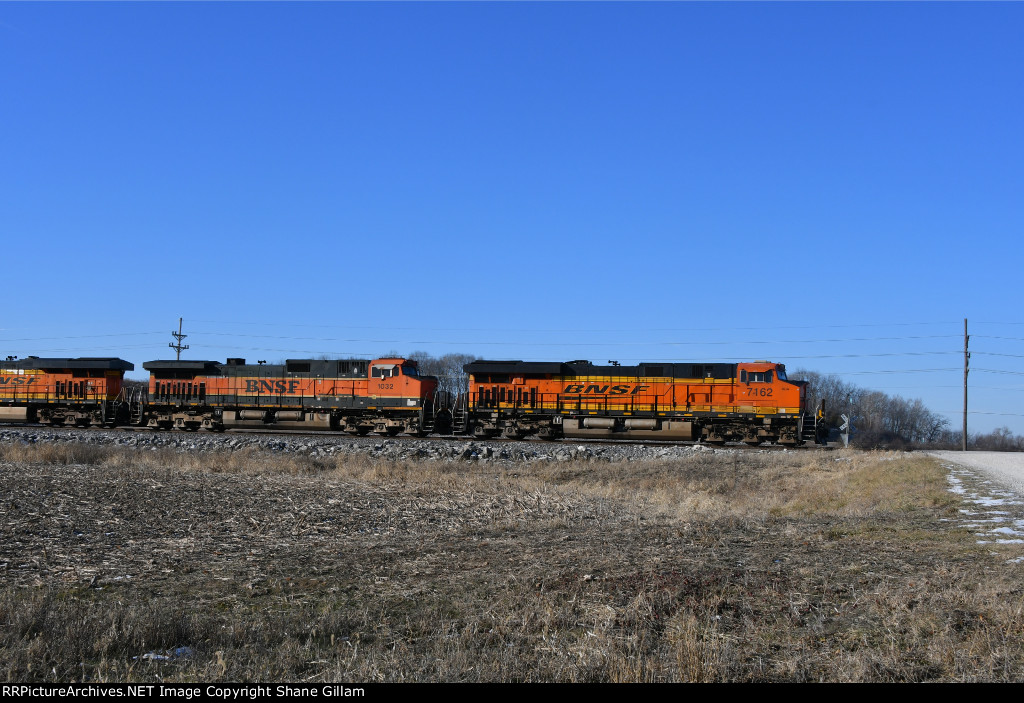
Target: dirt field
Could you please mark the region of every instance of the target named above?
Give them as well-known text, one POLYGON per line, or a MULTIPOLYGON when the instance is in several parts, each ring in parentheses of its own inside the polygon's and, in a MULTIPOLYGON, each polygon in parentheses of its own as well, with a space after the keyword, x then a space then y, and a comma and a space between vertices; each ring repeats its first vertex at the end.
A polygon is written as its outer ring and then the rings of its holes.
POLYGON ((626 462, 571 460, 503 464, 471 461, 401 461, 343 454, 325 457, 257 450, 211 452, 9 442, 0 446, 0 524, 0 666, 5 681, 789 681, 1020 680, 1024 675, 1024 596, 1020 544, 980 544, 961 519, 962 498, 949 490, 945 470, 934 459, 902 454, 723 452, 626 462))

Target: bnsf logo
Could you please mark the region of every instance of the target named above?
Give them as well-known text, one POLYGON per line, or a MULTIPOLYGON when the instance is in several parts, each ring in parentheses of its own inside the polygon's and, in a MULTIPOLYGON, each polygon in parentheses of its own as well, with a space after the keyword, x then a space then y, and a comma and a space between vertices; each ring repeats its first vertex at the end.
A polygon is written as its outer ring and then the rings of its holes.
POLYGON ((589 385, 579 384, 568 384, 562 392, 566 394, 607 394, 612 395, 633 394, 637 394, 647 389, 651 386, 637 384, 634 388, 630 385, 606 385, 600 386, 596 384, 589 385))
POLYGON ((256 380, 246 379, 246 385, 245 392, 250 393, 259 393, 264 392, 273 394, 294 393, 300 385, 300 381, 294 380, 290 381, 278 380, 256 380))
POLYGON ((20 376, 15 377, 13 376, 0 376, 0 385, 31 385, 36 383, 37 379, 33 377, 31 378, 27 378, 20 376))

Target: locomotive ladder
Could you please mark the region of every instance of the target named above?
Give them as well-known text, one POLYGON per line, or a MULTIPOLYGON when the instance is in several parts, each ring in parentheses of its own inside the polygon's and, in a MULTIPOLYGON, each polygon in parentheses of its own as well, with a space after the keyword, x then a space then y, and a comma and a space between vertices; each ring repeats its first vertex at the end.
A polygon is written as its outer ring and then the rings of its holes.
POLYGON ((120 424, 123 418, 123 410, 130 402, 129 398, 130 390, 123 387, 115 398, 106 400, 103 405, 103 411, 102 420, 104 425, 112 427, 120 424))
POLYGON ((127 400, 129 420, 129 424, 133 426, 141 425, 145 406, 145 397, 146 392, 141 389, 130 389, 127 395, 127 400))
POLYGON ((468 426, 468 394, 460 393, 456 396, 452 411, 452 433, 456 435, 466 434, 468 426))
POLYGON ((800 439, 802 444, 815 444, 817 441, 817 418, 815 414, 811 414, 802 416, 802 426, 800 439))
POLYGON ((116 398, 112 400, 107 400, 103 403, 102 410, 102 424, 109 427, 116 425, 120 403, 116 398))
POLYGON ((435 398, 425 398, 423 402, 423 406, 421 414, 421 422, 420 431, 428 434, 433 432, 435 428, 437 399, 435 393, 435 398))

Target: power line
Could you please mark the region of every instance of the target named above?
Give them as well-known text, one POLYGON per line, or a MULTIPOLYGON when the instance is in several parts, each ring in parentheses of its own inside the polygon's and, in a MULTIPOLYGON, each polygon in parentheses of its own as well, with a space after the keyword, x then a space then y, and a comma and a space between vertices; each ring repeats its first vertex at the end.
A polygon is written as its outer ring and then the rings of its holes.
POLYGON ((855 375, 878 374, 893 374, 916 373, 948 372, 955 371, 960 371, 961 369, 957 367, 951 367, 947 368, 921 369, 887 370, 859 371, 851 371, 843 372, 839 375, 855 375))
MULTIPOLYGON (((192 335, 199 334, 244 339, 261 339, 332 342, 387 344, 440 344, 469 346, 474 345, 522 345, 550 347, 594 346, 598 347, 619 346, 661 346, 668 347, 681 346, 763 344, 797 344, 840 343, 874 341, 900 341, 924 339, 957 338, 957 335, 940 335, 897 337, 838 338, 822 339, 782 340, 685 340, 681 341, 569 342, 526 342, 522 340, 462 341, 420 339, 370 339, 358 337, 308 337, 300 336, 248 334, 199 330, 192 335)), ((959 353, 955 351, 943 352, 915 352, 918 353, 959 353)))
POLYGON ((27 338, 16 338, 0 339, 0 343, 15 342, 44 341, 86 339, 140 336, 163 334, 159 332, 128 332, 124 333, 96 334, 73 336, 58 336, 27 338))
MULTIPOLYGON (((504 327, 499 328, 431 327, 415 327, 332 325, 291 323, 234 321, 192 319, 196 323, 223 324, 301 328, 367 330, 407 330, 449 332, 457 331, 468 332, 548 332, 567 333, 590 332, 615 333, 636 333, 637 329, 611 329, 606 327, 587 329, 575 329, 561 328, 553 329, 523 328, 519 329, 504 327)), ((927 326, 949 326, 957 323, 957 321, 939 322, 868 323, 858 324, 812 325, 733 326, 725 327, 645 328, 645 331, 664 332, 708 332, 785 330, 808 329, 846 329, 927 326)))
POLYGON ((972 351, 971 354, 974 355, 979 355, 992 356, 1014 358, 1024 358, 1024 355, 1010 354, 992 352, 976 351, 972 351))
MULTIPOLYGON (((41 353, 71 352, 79 354, 83 353, 81 347, 62 347, 60 348, 33 348, 29 351, 34 355, 41 353)), ((141 349, 152 349, 153 344, 138 344, 136 345, 126 345, 104 346, 98 348, 99 351, 107 350, 109 351, 118 350, 141 349)), ((98 353, 97 348, 94 348, 94 353, 98 353)))

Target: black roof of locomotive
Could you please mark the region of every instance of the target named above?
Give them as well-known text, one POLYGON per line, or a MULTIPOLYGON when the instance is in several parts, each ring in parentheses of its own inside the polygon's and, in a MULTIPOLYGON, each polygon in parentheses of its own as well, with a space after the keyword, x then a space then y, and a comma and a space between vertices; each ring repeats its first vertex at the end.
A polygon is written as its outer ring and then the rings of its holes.
POLYGON ((237 358, 230 358, 223 362, 204 360, 156 360, 143 363, 143 368, 150 371, 174 374, 176 372, 195 372, 210 376, 222 376, 233 377, 254 375, 290 375, 358 378, 365 376, 368 371, 370 361, 365 359, 289 359, 283 364, 247 364, 245 359, 237 358))
POLYGON ((560 362, 526 362, 518 360, 478 360, 462 366, 464 371, 471 374, 508 374, 515 373, 519 375, 551 374, 556 375, 570 375, 574 373, 568 364, 560 362))
POLYGON ((30 356, 20 360, 0 362, 7 368, 47 370, 51 369, 90 370, 111 370, 132 371, 135 367, 133 363, 114 357, 47 358, 30 356))
POLYGON ((202 360, 155 360, 142 363, 145 370, 207 370, 211 368, 215 368, 220 365, 218 361, 202 360))
POLYGON ((660 363, 644 362, 634 366, 616 365, 595 365, 588 361, 580 360, 565 362, 527 362, 519 360, 480 360, 464 365, 463 370, 467 373, 475 375, 494 375, 503 374, 528 376, 541 375, 566 376, 620 376, 730 379, 736 376, 736 363, 710 363, 694 362, 682 363, 664 362, 660 363))

